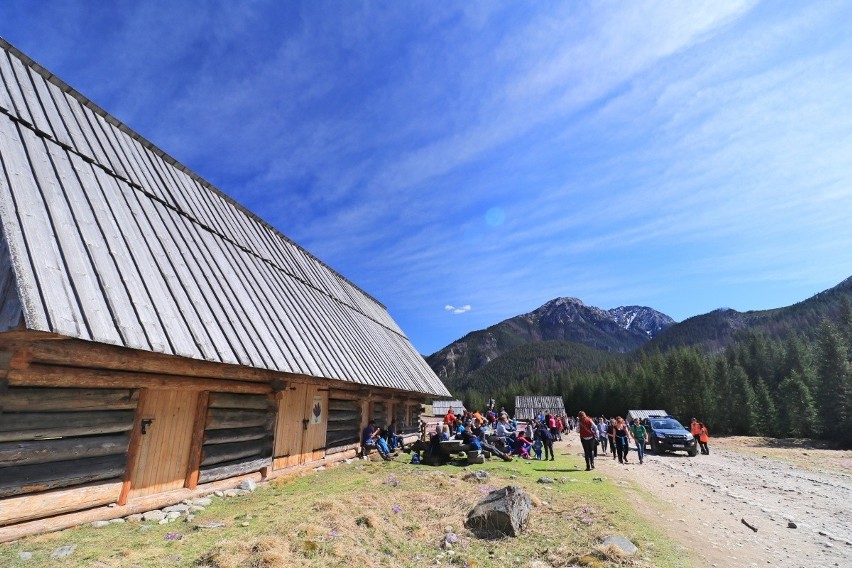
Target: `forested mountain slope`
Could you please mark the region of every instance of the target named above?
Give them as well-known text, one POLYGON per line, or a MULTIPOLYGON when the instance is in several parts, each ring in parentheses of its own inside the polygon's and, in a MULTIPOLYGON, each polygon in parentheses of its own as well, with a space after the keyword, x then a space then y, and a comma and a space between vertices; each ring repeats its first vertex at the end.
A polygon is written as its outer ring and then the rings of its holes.
POLYGON ((532 371, 553 372, 576 368, 592 368, 611 357, 605 354, 627 353, 644 344, 675 323, 671 318, 650 308, 638 306, 619 307, 608 311, 585 305, 577 298, 558 298, 548 302, 532 312, 513 317, 488 328, 470 333, 425 359, 451 391, 468 388, 473 374, 481 370, 476 382, 494 380, 501 384, 527 376, 532 371), (486 366, 495 373, 490 376, 483 371, 486 366))

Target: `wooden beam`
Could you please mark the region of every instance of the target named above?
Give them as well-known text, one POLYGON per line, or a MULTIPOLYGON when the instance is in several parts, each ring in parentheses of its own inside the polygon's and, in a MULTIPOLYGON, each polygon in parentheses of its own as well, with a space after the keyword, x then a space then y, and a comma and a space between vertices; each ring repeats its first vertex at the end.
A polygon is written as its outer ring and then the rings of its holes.
POLYGON ((340 381, 240 365, 198 360, 179 356, 146 351, 82 340, 66 338, 60 341, 52 340, 42 340, 41 334, 0 333, 0 350, 16 351, 26 350, 33 363, 82 367, 96 369, 138 371, 148 373, 265 383, 287 381, 308 382, 318 384, 340 381))
POLYGON ((191 391, 219 391, 250 394, 266 394, 272 391, 268 384, 254 383, 231 380, 222 380, 147 373, 97 369, 90 369, 33 364, 27 370, 9 370, 9 386, 97 388, 143 388, 191 391))
POLYGON ((127 466, 122 481, 122 487, 117 502, 120 505, 126 505, 131 487, 132 475, 136 468, 138 462, 141 443, 141 426, 143 402, 147 394, 147 390, 142 390, 140 394, 138 404, 134 416, 134 420, 131 432, 127 456, 127 466))
POLYGON ((208 405, 210 398, 210 393, 206 391, 199 393, 196 405, 195 414, 192 430, 192 438, 190 443, 188 472, 185 481, 185 487, 189 489, 195 489, 198 483, 199 473, 199 469, 201 461, 202 447, 204 439, 204 429, 207 417, 208 405))
POLYGON ((4 394, 2 405, 5 411, 10 412, 78 411, 83 410, 114 410, 135 409, 139 392, 135 389, 104 389, 54 388, 50 389, 40 388, 29 388, 17 387, 4 394))
MULTIPOLYGON (((43 519, 20 523, 5 527, 0 527, 0 543, 17 540, 27 536, 61 530, 90 523, 99 520, 107 520, 125 516, 136 513, 140 513, 178 503, 184 500, 209 494, 217 491, 236 487, 244 481, 250 479, 257 482, 263 480, 259 472, 197 486, 195 490, 183 489, 136 499, 122 507, 102 507, 43 519)), ((1 508, 5 501, 0 501, 1 508)))
POLYGON ((2 477, 0 477, 0 498, 17 495, 82 484, 102 480, 120 478, 125 471, 126 461, 124 454, 120 454, 80 459, 75 459, 48 464, 22 465, 2 468, 2 477))
POLYGON ((65 489, 60 489, 33 494, 7 498, 0 501, 0 526, 71 512, 115 502, 121 488, 121 481, 109 481, 96 483, 65 489))
POLYGON ((124 454, 127 450, 129 441, 129 434, 125 433, 117 435, 76 437, 60 439, 0 443, 0 467, 7 467, 15 465, 26 465, 64 461, 79 458, 95 457, 120 453, 124 454))
POLYGON ((117 411, 87 411, 67 413, 5 413, 0 416, 0 442, 13 442, 62 437, 108 434, 127 431, 132 427, 133 411, 127 410, 117 411))

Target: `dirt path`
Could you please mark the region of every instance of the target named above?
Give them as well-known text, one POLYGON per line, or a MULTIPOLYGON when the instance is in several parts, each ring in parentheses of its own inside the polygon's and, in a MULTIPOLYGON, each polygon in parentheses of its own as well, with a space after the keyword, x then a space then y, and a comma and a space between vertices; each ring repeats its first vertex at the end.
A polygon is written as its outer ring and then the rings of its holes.
MULTIPOLYGON (((661 527, 708 566, 839 567, 852 567, 852 452, 821 449, 792 444, 785 447, 776 442, 754 438, 713 439, 710 455, 690 458, 683 454, 647 455, 644 464, 639 466, 635 451, 630 452, 630 464, 622 466, 610 457, 598 457, 596 471, 632 489, 632 497, 638 510, 661 527), (758 530, 754 531, 743 523, 743 519, 758 530)), ((566 444, 570 453, 582 452, 575 433, 566 444)))

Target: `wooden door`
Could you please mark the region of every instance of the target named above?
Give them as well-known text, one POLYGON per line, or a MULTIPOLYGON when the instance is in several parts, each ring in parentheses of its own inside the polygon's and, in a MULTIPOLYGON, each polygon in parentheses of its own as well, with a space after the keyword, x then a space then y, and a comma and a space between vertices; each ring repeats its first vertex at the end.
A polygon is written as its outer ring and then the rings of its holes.
POLYGON ((328 390, 322 391, 315 385, 311 385, 307 388, 305 414, 307 420, 304 435, 302 453, 303 458, 302 463, 314 461, 321 459, 325 456, 326 436, 327 432, 328 390))
POLYGON ((306 463, 324 458, 327 423, 327 392, 320 392, 319 387, 315 385, 296 384, 281 393, 279 401, 275 440, 273 468, 277 469, 306 463))
POLYGON ((198 397, 197 393, 172 390, 145 390, 140 397, 139 423, 135 426, 141 430, 137 436, 139 445, 135 463, 131 465, 129 498, 140 497, 184 487, 190 456, 192 429, 195 417, 198 397))

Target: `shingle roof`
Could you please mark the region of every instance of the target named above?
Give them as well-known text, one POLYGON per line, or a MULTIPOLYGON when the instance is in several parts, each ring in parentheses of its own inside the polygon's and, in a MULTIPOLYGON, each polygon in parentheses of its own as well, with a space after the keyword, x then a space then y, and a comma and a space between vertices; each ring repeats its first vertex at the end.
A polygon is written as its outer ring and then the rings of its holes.
POLYGON ((0 322, 0 330, 25 328, 131 348, 444 396, 450 394, 380 303, 240 205, 98 107, 0 38, 0 322))

